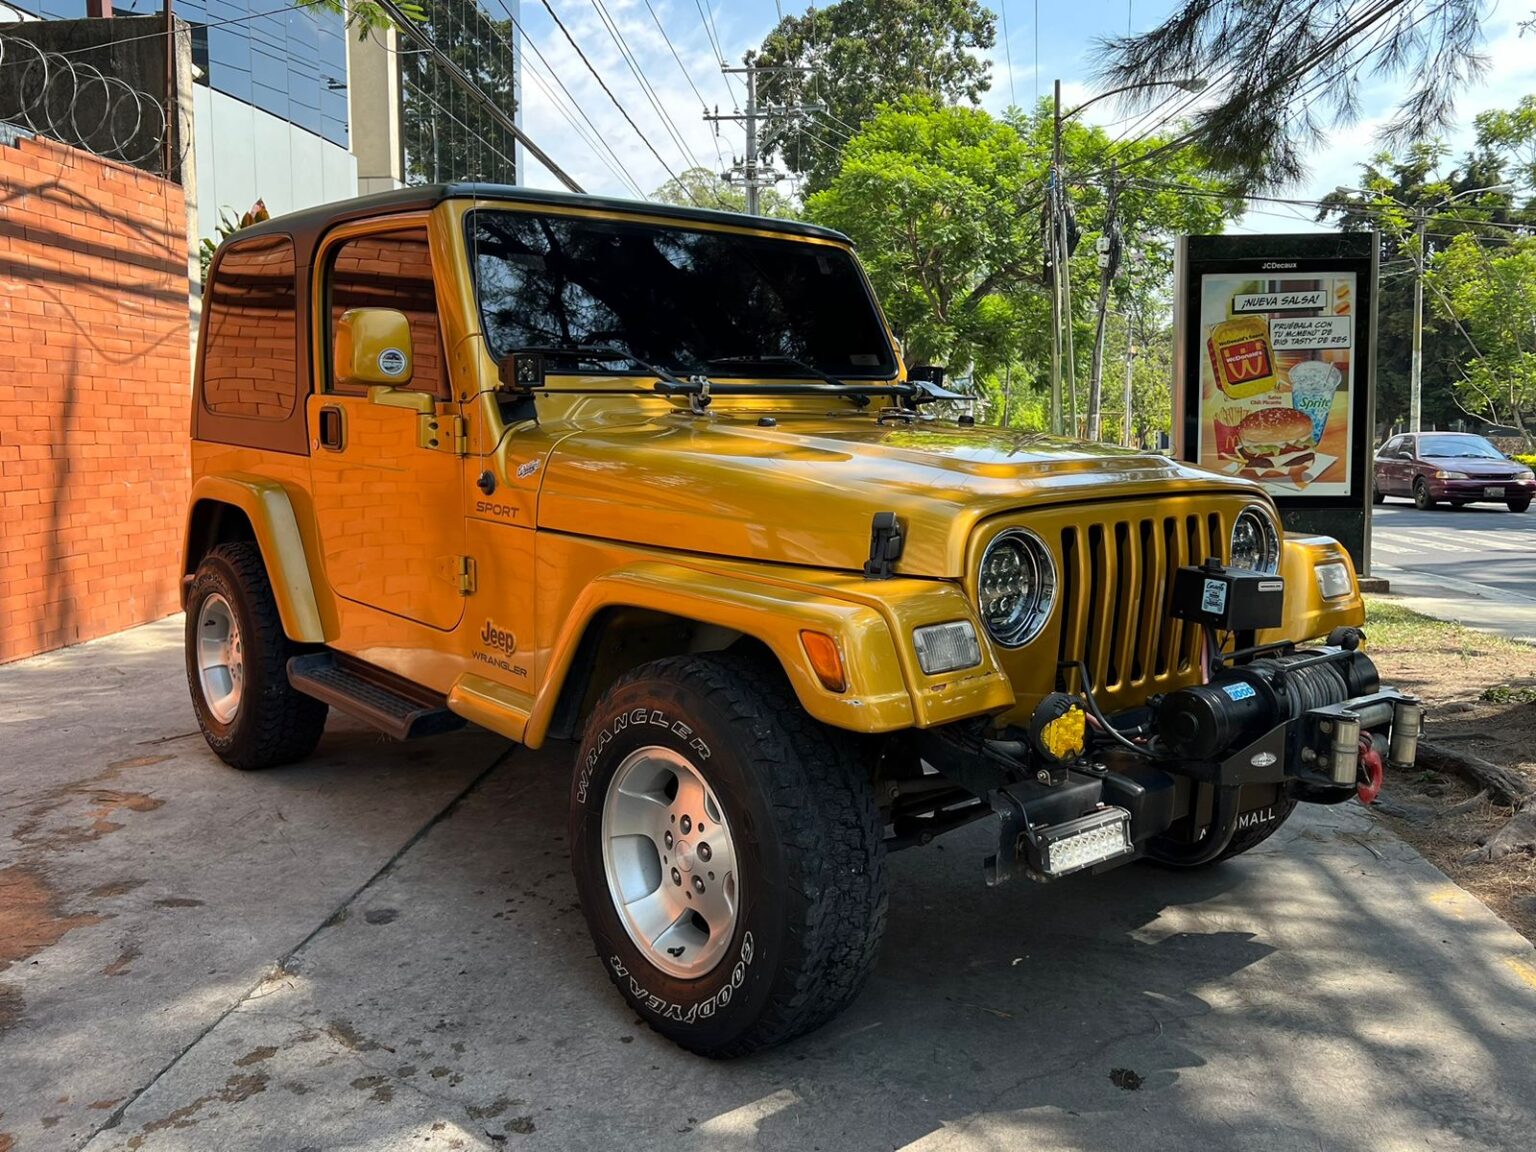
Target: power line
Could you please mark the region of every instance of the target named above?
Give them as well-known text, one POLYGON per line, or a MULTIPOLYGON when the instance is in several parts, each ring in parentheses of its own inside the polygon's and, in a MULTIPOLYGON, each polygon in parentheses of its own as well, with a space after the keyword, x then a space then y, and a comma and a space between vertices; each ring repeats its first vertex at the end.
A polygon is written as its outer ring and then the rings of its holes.
POLYGON ((628 67, 668 133, 690 167, 700 167, 699 162, 680 135, 675 124, 656 94, 602 0, 591 0, 593 7, 628 67))
MULTIPOLYGON (((703 108, 707 110, 708 104, 693 79, 671 38, 668 34, 650 0, 644 0, 646 7, 669 49, 673 58, 682 72, 686 81, 703 108)), ((724 157, 720 150, 717 134, 712 134, 711 138, 721 167, 725 167, 724 157)), ((779 17, 782 21, 782 12, 779 17)))
POLYGON ((1016 92, 1014 82, 1014 74, 1007 15, 1007 5, 1006 0, 999 0, 998 5, 1002 23, 1006 59, 1007 63, 1011 105, 1017 106, 1016 92))
POLYGON ((729 183, 740 182, 746 190, 746 209, 749 216, 758 214, 760 189, 771 186, 783 178, 776 170, 759 166, 758 122, 776 119, 798 120, 810 112, 825 110, 819 105, 794 105, 760 106, 757 101, 757 76, 764 74, 813 72, 809 68, 790 66, 760 67, 749 65, 741 68, 723 70, 729 73, 738 73, 746 76, 747 102, 745 111, 729 114, 705 112, 704 119, 716 123, 724 121, 740 122, 745 125, 746 136, 744 158, 723 176, 729 183))
MULTIPOLYGON (((676 173, 660 154, 636 123, 625 107, 616 97, 575 40, 548 0, 541 0, 542 4, 573 49, 607 96, 672 180, 676 181, 697 207, 698 201, 681 181, 676 173)), ((395 0, 381 0, 381 3, 393 4, 395 0)))
POLYGON ((391 18, 399 29, 429 52, 437 63, 466 94, 481 104, 489 116, 517 140, 558 179, 572 192, 581 193, 582 187, 535 143, 513 119, 471 79, 457 63, 447 56, 425 32, 401 10, 396 0, 377 0, 378 4, 391 18))
MULTIPOLYGON (((641 199, 645 198, 645 194, 616 152, 546 58, 505 0, 497 0, 515 29, 533 52, 535 57, 549 74, 549 76, 590 130, 589 147, 594 139, 598 143, 594 150, 601 159, 605 149, 623 175, 623 180, 641 199)), ((551 102, 559 109, 560 105, 546 85, 541 82, 541 87, 551 95, 551 102)), ((538 79, 537 71, 530 68, 529 73, 538 79)), ((610 172, 614 170, 614 165, 609 165, 610 172)))

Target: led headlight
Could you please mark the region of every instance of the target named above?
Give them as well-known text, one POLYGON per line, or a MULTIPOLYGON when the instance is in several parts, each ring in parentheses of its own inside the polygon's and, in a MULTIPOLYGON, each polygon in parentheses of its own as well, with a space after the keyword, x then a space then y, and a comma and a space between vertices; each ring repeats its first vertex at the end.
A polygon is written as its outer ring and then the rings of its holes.
POLYGON ((1351 594, 1353 587, 1348 568, 1343 562, 1336 561, 1319 565, 1314 569, 1321 597, 1326 600, 1340 599, 1351 594))
POLYGON ((1258 505, 1250 505, 1239 514, 1233 525, 1230 549, 1230 566, 1270 574, 1278 572, 1280 548, 1278 529, 1267 511, 1258 505))
POLYGON ((1019 647, 1036 637, 1049 619, 1055 601, 1057 582, 1054 560, 1043 542, 1033 533, 1023 529, 1011 529, 998 535, 984 551, 979 565, 977 585, 979 611, 985 627, 994 641, 1006 647, 1019 647))

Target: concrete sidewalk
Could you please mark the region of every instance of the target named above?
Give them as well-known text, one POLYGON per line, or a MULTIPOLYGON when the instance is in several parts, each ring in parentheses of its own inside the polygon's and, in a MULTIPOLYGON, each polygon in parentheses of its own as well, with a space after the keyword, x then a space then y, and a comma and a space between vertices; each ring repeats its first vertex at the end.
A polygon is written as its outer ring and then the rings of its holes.
POLYGON ((1536 644, 1536 600, 1517 592, 1444 575, 1416 572, 1377 563, 1373 568, 1373 574, 1389 580, 1389 596, 1411 610, 1439 619, 1456 622, 1475 630, 1495 633, 1520 641, 1536 644))
POLYGON ((894 858, 890 927, 877 975, 852 1010, 820 1032, 775 1052, 726 1065, 689 1057, 640 1027, 608 985, 575 907, 564 847, 567 747, 530 754, 478 733, 401 747, 334 720, 315 762, 248 776, 221 767, 195 734, 180 669, 179 624, 169 621, 0 671, 0 1149, 713 1149, 1002 1149, 1527 1150, 1536 1120, 1536 959, 1530 946, 1357 807, 1304 810, 1262 850, 1212 871, 1186 875, 1137 866, 1050 887, 981 885, 982 826, 894 858))

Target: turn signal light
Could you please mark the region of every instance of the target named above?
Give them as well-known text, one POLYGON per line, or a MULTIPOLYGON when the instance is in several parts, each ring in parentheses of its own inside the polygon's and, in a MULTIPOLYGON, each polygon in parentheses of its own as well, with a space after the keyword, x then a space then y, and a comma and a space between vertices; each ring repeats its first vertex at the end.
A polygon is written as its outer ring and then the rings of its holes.
POLYGON ((843 693, 848 685, 840 651, 835 640, 829 635, 817 631, 804 630, 799 634, 812 668, 821 684, 830 692, 843 693))

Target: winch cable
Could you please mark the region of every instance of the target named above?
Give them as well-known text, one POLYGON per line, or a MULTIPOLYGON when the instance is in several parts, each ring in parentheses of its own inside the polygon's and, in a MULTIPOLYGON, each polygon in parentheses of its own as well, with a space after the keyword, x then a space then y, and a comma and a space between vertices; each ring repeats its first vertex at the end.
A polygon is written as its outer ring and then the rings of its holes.
POLYGON ((1095 699, 1089 674, 1084 660, 1059 662, 1058 668, 1072 668, 1077 671, 1082 687, 1082 694, 1090 713, 1096 724, 1104 733, 1129 750, 1141 756, 1152 758, 1151 751, 1129 739, 1109 722, 1095 699))

